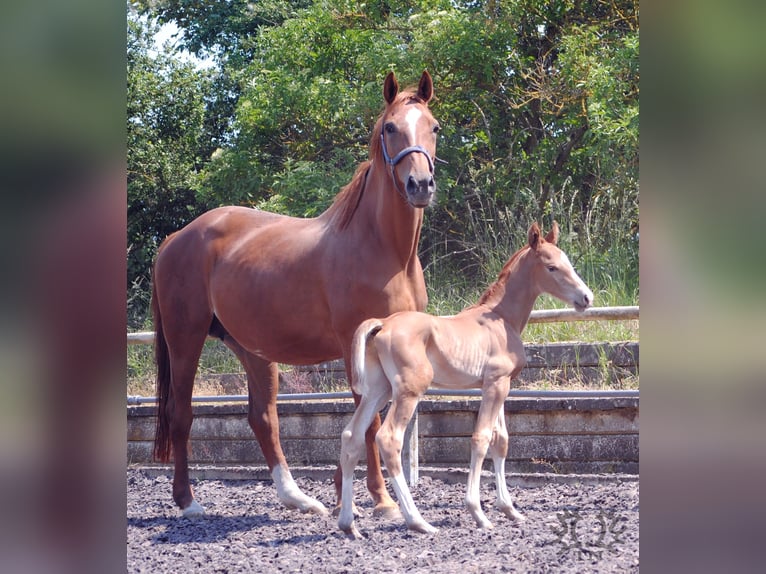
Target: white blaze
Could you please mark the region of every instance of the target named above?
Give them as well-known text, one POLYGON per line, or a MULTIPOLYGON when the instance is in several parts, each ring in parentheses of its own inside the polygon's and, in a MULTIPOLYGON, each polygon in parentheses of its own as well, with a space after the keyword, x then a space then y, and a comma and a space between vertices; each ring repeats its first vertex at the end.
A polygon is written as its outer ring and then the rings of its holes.
POLYGON ((411 145, 415 145, 416 141, 416 129, 417 123, 422 115, 422 111, 416 107, 410 108, 405 117, 405 120, 408 126, 410 138, 411 145))

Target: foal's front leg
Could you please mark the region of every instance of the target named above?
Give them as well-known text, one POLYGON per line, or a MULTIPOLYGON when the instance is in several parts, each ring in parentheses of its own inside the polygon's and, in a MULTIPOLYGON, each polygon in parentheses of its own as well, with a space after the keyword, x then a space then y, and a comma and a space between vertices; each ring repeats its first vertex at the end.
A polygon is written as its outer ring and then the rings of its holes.
POLYGON ((465 500, 466 506, 479 528, 492 528, 493 526, 482 510, 480 502, 480 481, 482 465, 493 437, 493 431, 499 414, 509 390, 509 378, 505 377, 495 381, 486 382, 482 390, 482 399, 471 444, 471 460, 465 500))

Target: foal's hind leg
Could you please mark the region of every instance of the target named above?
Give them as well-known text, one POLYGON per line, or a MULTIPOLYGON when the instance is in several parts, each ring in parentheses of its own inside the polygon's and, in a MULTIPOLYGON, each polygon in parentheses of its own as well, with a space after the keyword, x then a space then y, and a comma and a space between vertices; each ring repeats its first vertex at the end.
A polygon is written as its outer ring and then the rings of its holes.
POLYGON ((508 393, 510 381, 508 376, 495 381, 485 382, 482 392, 482 399, 475 428, 471 442, 471 459, 465 500, 466 506, 479 528, 492 528, 493 526, 482 510, 480 502, 480 481, 482 465, 492 439, 498 416, 508 393))
POLYGON ((526 518, 517 511, 513 504, 507 488, 505 477, 505 464, 508 447, 508 434, 506 426, 504 409, 501 407, 497 417, 492 438, 489 449, 492 457, 496 483, 497 497, 496 505, 508 518, 518 521, 522 521, 526 518))
POLYGON ((342 485, 338 523, 340 529, 353 538, 360 538, 361 536, 354 524, 353 483, 354 469, 365 447, 365 434, 372 420, 389 399, 391 394, 389 382, 381 373, 377 373, 380 378, 370 382, 367 386, 367 392, 360 400, 350 422, 345 428, 341 437, 341 447, 340 466, 342 473, 342 485))
POLYGON ((247 372, 249 394, 248 421, 258 440, 278 493, 278 498, 286 507, 304 512, 313 512, 319 514, 328 514, 327 510, 321 502, 304 494, 296 484, 289 470, 279 439, 279 427, 276 400, 278 389, 278 368, 276 363, 269 362, 247 352, 227 334, 223 341, 239 358, 247 372))
MULTIPOLYGON (((425 533, 433 533, 438 530, 422 518, 416 506, 406 482, 402 469, 401 457, 404 434, 408 423, 413 415, 420 397, 416 394, 407 393, 394 396, 390 409, 377 435, 376 440, 398 499, 402 514, 409 529, 425 533)), ((395 386, 402 386, 399 380, 395 386)))

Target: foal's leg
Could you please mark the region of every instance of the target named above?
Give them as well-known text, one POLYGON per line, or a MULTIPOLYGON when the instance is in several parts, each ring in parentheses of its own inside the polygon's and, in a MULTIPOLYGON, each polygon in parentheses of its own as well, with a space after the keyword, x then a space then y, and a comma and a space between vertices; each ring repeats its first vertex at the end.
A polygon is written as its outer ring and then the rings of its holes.
MULTIPOLYGON (((375 412, 370 424, 366 428, 365 437, 367 468, 367 488, 374 503, 373 516, 388 520, 397 519, 401 516, 397 504, 390 496, 383 478, 379 451, 375 439, 381 425, 380 413, 375 412)), ((342 470, 340 466, 336 470, 334 477, 337 499, 341 501, 342 470)), ((351 381, 350 362, 348 358, 350 354, 350 350, 344 350, 344 354, 348 381, 351 381)), ((359 394, 353 393, 355 403, 358 409, 360 399, 359 394)), ((390 384, 386 380, 386 386, 390 388, 390 384)), ((368 365, 368 369, 372 369, 372 365, 368 365)))
POLYGON ((362 538, 354 523, 353 482, 354 469, 365 447, 365 435, 371 421, 390 398, 390 384, 381 371, 372 375, 375 378, 368 383, 366 395, 362 396, 353 415, 351 420, 342 433, 341 444, 340 466, 342 473, 342 485, 338 525, 341 530, 353 538, 362 538))
POLYGON ((269 362, 245 351, 228 334, 224 341, 235 353, 242 363, 246 371, 248 380, 248 421, 260 445, 277 490, 278 498, 286 507, 304 512, 313 512, 319 514, 328 514, 327 510, 321 502, 304 494, 296 484, 289 470, 279 439, 279 425, 276 404, 276 397, 278 393, 278 367, 276 363, 269 362))
MULTIPOLYGON (((401 511, 409 529, 425 533, 435 533, 437 529, 424 520, 416 507, 402 470, 401 456, 404 435, 407 425, 412 417, 420 397, 416 394, 408 393, 402 393, 394 396, 390 409, 377 435, 376 440, 398 499, 401 511)), ((401 379, 395 384, 401 385, 401 379)))
POLYGON ((505 377, 499 380, 491 382, 485 384, 482 390, 482 399, 471 443, 471 460, 465 501, 466 506, 479 528, 492 528, 493 526, 481 509, 480 500, 480 480, 482 465, 491 441, 495 424, 499 413, 509 389, 509 378, 505 377))
POLYGON ((506 426, 504 408, 501 407, 496 420, 493 436, 489 448, 492 457, 496 483, 497 497, 496 506, 509 518, 513 520, 521 521, 525 520, 524 516, 515 509, 508 491, 505 478, 505 464, 508 447, 508 434, 506 426))

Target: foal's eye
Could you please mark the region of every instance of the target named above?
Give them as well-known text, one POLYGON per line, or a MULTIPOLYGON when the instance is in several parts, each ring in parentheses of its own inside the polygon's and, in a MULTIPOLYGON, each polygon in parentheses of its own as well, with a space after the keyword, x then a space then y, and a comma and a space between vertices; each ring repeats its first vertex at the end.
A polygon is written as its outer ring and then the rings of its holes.
POLYGON ((551 272, 555 272, 557 269, 557 267, 552 265, 550 265, 546 268, 551 272))
POLYGON ((433 133, 438 133, 441 129, 441 128, 439 124, 435 124, 433 128, 433 133))
POLYGON ((392 134, 396 132, 396 126, 392 123, 386 123, 385 126, 385 131, 390 134, 392 134))

